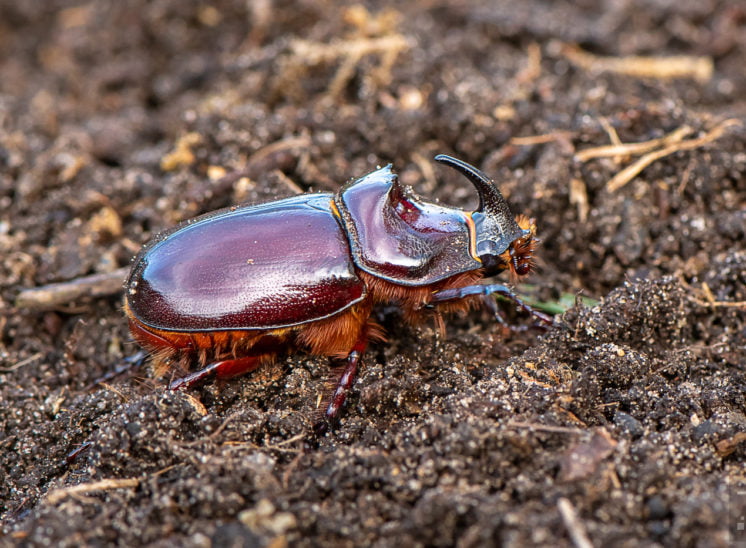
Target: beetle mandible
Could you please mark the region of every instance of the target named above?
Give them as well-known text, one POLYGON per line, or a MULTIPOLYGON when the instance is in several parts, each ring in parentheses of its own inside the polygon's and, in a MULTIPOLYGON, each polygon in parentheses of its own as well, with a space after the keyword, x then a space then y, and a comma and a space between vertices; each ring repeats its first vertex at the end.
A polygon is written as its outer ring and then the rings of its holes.
POLYGON ((534 222, 521 214, 514 218, 500 191, 482 171, 456 158, 440 154, 434 159, 459 171, 476 187, 480 206, 473 213, 423 201, 402 187, 390 164, 344 186, 336 193, 311 193, 259 205, 236 206, 204 215, 156 236, 136 257, 126 285, 125 308, 133 337, 151 353, 157 375, 172 367, 184 374, 196 365, 197 370, 171 382, 170 389, 185 387, 212 376, 227 378, 249 372, 292 349, 343 361, 345 367, 317 430, 323 433, 337 417, 351 387, 369 340, 383 340, 382 328, 370 318, 374 304, 395 303, 402 309, 404 320, 414 324, 441 312, 466 311, 492 293, 503 294, 529 311, 505 285, 478 283, 507 269, 515 279, 531 272, 536 243, 534 222))

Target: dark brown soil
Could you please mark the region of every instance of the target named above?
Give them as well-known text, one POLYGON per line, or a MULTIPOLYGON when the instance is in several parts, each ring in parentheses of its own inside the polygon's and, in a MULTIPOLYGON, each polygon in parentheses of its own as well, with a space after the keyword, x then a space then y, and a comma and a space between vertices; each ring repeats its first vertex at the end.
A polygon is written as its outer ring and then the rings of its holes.
POLYGON ((383 546, 583 545, 584 534, 595 545, 723 546, 746 538, 736 526, 746 513, 744 470, 746 448, 746 128, 721 122, 746 115, 746 8, 737 1, 517 2, 413 2, 386 9, 325 2, 164 1, 30 2, 0 1, 0 433, 0 538, 4 544, 50 545, 383 546), (44 311, 15 305, 20 290, 123 268, 150 236, 185 219, 232 203, 264 201, 305 190, 330 190, 389 161, 419 194, 457 206, 474 207, 473 189, 430 159, 439 152, 454 154, 494 175, 515 211, 535 216, 542 241, 540 269, 530 278, 534 298, 546 304, 580 292, 601 302, 572 308, 546 333, 532 327, 530 319, 506 309, 521 330, 505 329, 483 312, 452 320, 444 338, 435 329, 406 327, 394 308, 376 311, 390 338, 370 350, 339 427, 313 449, 306 444, 329 373, 327 360, 295 355, 256 375, 173 394, 144 367, 98 383, 135 352, 121 309, 121 294, 69 302, 44 311), (660 157, 613 193, 606 183, 640 155, 580 160, 577 152, 611 143, 605 123, 626 143, 648 141, 689 125, 688 139, 704 138, 701 144, 660 157), (713 60, 714 73, 668 78, 620 74, 578 61, 571 44, 599 58, 688 55, 713 60))

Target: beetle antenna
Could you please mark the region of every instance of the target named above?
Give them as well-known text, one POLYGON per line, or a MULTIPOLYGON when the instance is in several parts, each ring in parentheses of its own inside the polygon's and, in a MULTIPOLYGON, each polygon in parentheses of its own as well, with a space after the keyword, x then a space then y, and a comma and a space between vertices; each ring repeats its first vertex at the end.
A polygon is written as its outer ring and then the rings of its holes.
POLYGON ((456 170, 469 179, 472 184, 476 187, 479 197, 479 206, 476 211, 482 212, 489 215, 495 215, 499 217, 508 216, 512 218, 508 205, 504 198, 491 179, 486 176, 481 170, 459 159, 444 154, 440 154, 434 157, 434 160, 449 166, 456 170))

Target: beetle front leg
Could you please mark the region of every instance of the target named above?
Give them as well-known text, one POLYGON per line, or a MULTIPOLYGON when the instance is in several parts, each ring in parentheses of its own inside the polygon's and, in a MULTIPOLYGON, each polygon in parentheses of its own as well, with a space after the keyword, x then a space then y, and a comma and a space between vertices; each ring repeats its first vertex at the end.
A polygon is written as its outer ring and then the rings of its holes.
POLYGON ((314 425, 314 431, 317 436, 322 436, 336 423, 339 413, 345 402, 348 394, 353 384, 360 364, 368 342, 368 327, 364 326, 361 331, 355 344, 344 360, 345 364, 344 369, 337 383, 336 387, 322 419, 314 425))
MULTIPOLYGON (((458 288, 443 290, 434 293, 429 304, 436 304, 453 300, 458 300, 468 296, 474 296, 478 295, 487 296, 494 294, 499 294, 514 303, 517 307, 533 316, 545 324, 551 326, 555 325, 554 320, 551 316, 538 311, 526 304, 519 298, 515 294, 511 289, 504 285, 500 284, 477 284, 458 288)), ((498 320, 502 322, 502 319, 497 314, 498 320)))

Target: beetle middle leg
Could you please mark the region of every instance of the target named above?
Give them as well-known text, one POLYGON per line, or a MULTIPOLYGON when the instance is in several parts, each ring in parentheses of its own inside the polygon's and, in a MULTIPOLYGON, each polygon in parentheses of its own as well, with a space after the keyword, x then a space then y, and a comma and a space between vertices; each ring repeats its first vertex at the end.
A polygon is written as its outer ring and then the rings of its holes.
POLYGON ((323 418, 314 425, 314 432, 318 437, 326 433, 330 427, 334 425, 343 406, 350 390, 354 382, 356 375, 368 342, 368 326, 364 325, 361 330, 357 340, 347 356, 344 359, 344 369, 337 383, 326 410, 323 418))
MULTIPOLYGON (((543 323, 550 326, 554 325, 554 319, 548 315, 538 311, 526 304, 519 298, 515 294, 511 289, 504 285, 500 284, 476 284, 458 288, 448 289, 435 292, 432 296, 429 304, 434 304, 457 300, 470 296, 480 295, 487 296, 494 294, 499 294, 514 303, 517 307, 533 316, 543 323)), ((498 321, 502 321, 498 314, 498 321)), ((495 311, 490 307, 493 312, 495 311)))

